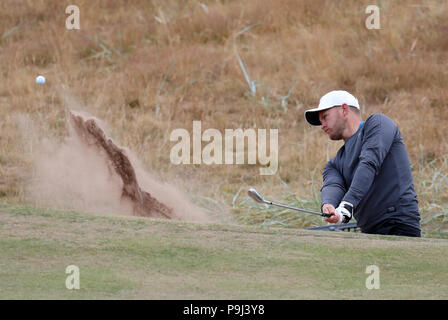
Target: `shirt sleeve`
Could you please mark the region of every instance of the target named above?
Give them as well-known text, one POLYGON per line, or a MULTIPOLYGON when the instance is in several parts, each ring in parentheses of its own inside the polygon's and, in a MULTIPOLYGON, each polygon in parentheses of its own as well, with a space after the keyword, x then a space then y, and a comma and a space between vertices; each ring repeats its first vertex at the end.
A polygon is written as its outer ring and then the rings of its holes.
POLYGON ((345 195, 342 200, 346 201, 354 205, 355 209, 371 187, 375 177, 379 172, 384 160, 388 153, 395 138, 397 130, 398 129, 391 119, 380 115, 374 115, 368 123, 366 121, 363 141, 359 158, 359 163, 356 170, 351 184, 348 191, 345 195))
POLYGON ((323 186, 321 189, 322 204, 332 204, 336 208, 345 194, 347 190, 346 189, 344 180, 339 171, 336 167, 334 162, 335 160, 334 158, 328 161, 323 171, 323 186))

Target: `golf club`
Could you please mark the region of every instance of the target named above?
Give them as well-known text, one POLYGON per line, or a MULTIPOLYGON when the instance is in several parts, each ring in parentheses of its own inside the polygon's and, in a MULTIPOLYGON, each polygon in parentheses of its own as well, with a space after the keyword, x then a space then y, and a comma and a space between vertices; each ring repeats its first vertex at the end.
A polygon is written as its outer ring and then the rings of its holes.
POLYGON ((248 189, 248 195, 255 201, 259 203, 264 203, 266 204, 289 209, 301 212, 317 215, 325 217, 330 217, 333 215, 326 213, 322 213, 314 211, 299 208, 293 207, 287 205, 281 204, 266 200, 253 188, 248 189))

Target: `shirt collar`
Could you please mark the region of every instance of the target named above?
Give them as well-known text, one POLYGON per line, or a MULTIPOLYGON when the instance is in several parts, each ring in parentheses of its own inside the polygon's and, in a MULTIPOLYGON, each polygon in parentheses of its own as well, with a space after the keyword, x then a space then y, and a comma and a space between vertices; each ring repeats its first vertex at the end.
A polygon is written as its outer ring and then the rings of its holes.
POLYGON ((366 121, 362 121, 359 126, 356 132, 345 141, 346 144, 351 138, 357 134, 359 130, 365 122, 366 121))
POLYGON ((366 121, 362 121, 359 126, 357 130, 358 131, 362 126, 365 122, 366 121))

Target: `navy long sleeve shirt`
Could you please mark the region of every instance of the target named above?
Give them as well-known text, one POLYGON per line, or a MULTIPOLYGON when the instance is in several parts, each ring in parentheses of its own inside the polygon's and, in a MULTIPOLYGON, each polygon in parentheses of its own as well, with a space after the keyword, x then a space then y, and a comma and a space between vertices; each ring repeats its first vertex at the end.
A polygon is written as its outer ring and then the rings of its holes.
POLYGON ((387 219, 394 219, 404 224, 419 228, 420 214, 419 216, 417 196, 415 192, 408 154, 403 142, 400 131, 394 122, 384 114, 372 114, 345 143, 339 150, 336 156, 327 162, 323 172, 322 204, 331 204, 336 208, 342 200, 349 202, 354 205, 354 216, 359 226, 363 232, 373 232, 376 226, 387 219))

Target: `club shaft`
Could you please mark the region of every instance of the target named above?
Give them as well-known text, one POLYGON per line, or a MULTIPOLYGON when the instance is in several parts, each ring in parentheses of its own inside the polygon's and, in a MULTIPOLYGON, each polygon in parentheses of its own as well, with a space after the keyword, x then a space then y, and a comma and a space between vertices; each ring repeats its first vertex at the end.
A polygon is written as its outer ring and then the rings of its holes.
POLYGON ((250 188, 248 192, 248 195, 255 201, 259 203, 264 203, 266 204, 284 208, 297 211, 325 217, 331 217, 331 214, 327 213, 322 213, 305 209, 298 208, 270 201, 264 199, 255 189, 251 188, 250 188))
POLYGON ((281 207, 297 211, 321 216, 325 216, 325 214, 309 210, 293 207, 286 205, 278 203, 272 202, 273 201, 264 200, 264 203, 275 206, 280 207, 281 207))

